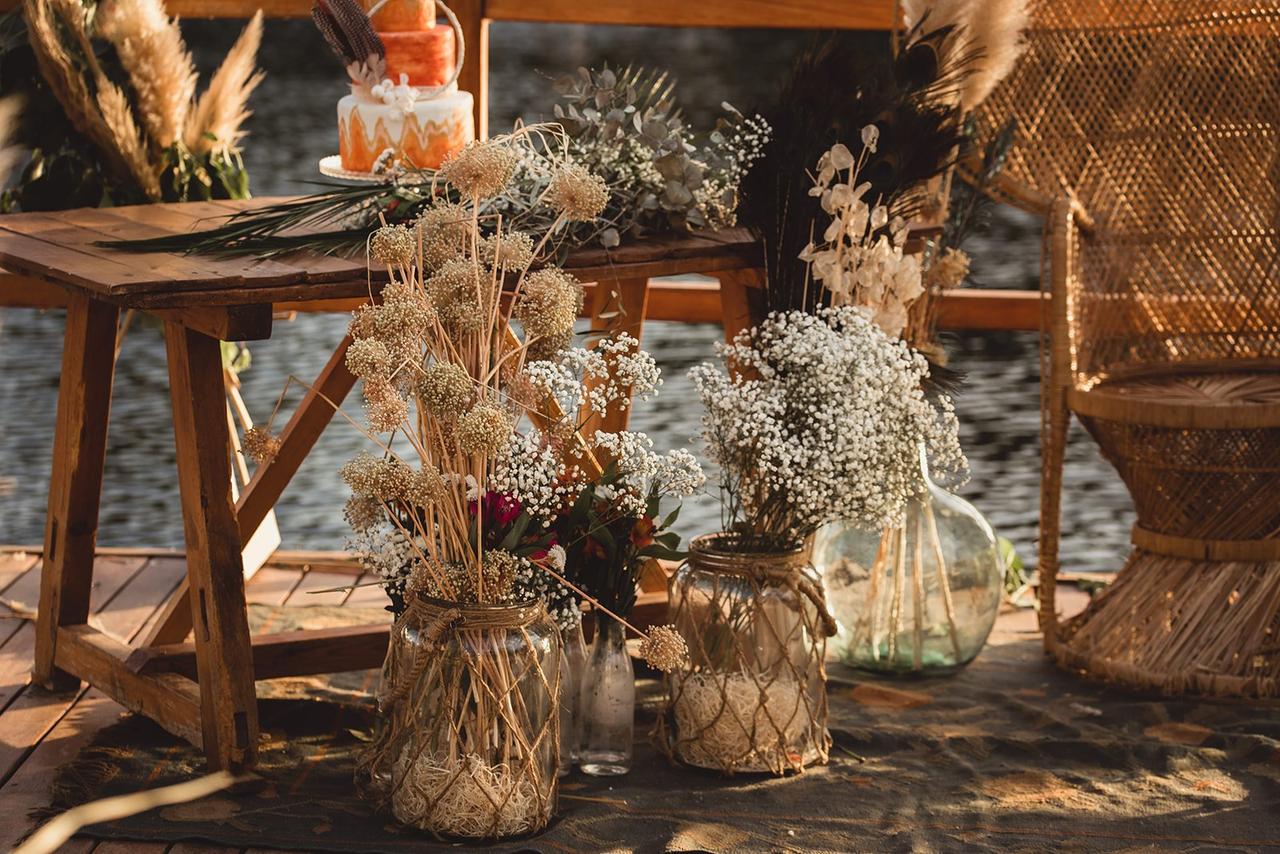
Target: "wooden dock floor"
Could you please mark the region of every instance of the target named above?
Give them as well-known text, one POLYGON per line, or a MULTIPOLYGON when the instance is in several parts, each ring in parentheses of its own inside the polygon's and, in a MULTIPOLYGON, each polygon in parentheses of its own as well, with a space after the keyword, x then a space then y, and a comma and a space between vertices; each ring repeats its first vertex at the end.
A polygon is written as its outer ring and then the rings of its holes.
MULTIPOLYGON (((97 691, 83 689, 73 694, 52 694, 28 684, 34 646, 34 619, 40 584, 40 552, 0 545, 0 851, 7 851, 35 827, 27 813, 46 804, 56 768, 73 759, 99 730, 116 722, 126 711, 97 691)), ((159 616, 160 609, 186 571, 182 553, 171 550, 139 550, 100 548, 95 566, 90 624, 126 642, 144 633, 159 616)), ((333 591, 366 580, 344 555, 330 552, 279 552, 247 582, 247 598, 251 605, 276 606, 382 607, 387 598, 376 585, 333 591)), ((72 839, 60 850, 80 854, 190 854, 197 852, 238 852, 242 849, 187 843, 173 844, 72 839)), ((1004 612, 995 634, 1012 633, 1025 637, 1036 635, 1034 611, 1004 612)), ((1069 588, 1062 591, 1063 606, 1069 614, 1082 608, 1088 597, 1069 588)))
MULTIPOLYGON (((0 851, 8 851, 34 827, 27 816, 32 809, 46 806, 54 770, 72 759, 97 731, 117 721, 126 712, 117 703, 90 689, 68 694, 52 694, 28 684, 34 646, 34 617, 40 589, 40 553, 0 546, 0 851)), ((95 565, 90 624, 127 642, 148 629, 185 572, 185 561, 178 551, 100 549, 95 565)), ((360 582, 359 571, 337 553, 281 552, 255 574, 246 587, 249 602, 268 606, 309 605, 377 607, 387 602, 379 587, 362 587, 348 591, 313 593, 360 582)), ((126 843, 73 839, 60 850, 77 854, 170 854, 241 850, 194 844, 126 843)))

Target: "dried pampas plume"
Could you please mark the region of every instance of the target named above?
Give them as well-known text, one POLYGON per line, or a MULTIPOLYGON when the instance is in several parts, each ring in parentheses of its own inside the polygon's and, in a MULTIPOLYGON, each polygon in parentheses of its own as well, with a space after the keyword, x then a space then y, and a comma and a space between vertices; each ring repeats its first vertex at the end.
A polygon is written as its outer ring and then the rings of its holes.
POLYGON ((985 100, 1004 77, 1008 75, 1025 49, 1024 33, 1029 23, 1028 0, 987 0, 982 4, 981 13, 973 15, 969 25, 972 46, 981 53, 972 76, 965 83, 961 98, 962 108, 967 112, 974 110, 985 100))
POLYGON ((967 113, 977 108, 1012 69, 1016 61, 1025 49, 1024 32, 1029 22, 1028 0, 902 0, 901 6, 904 23, 908 30, 920 24, 925 35, 948 26, 958 29, 954 59, 970 61, 970 72, 963 81, 959 92, 961 108, 967 113))
POLYGON ((115 146, 124 159, 132 176, 149 200, 156 201, 160 200, 160 190, 158 178, 147 157, 146 144, 135 121, 126 96, 122 90, 100 73, 96 79, 98 104, 103 120, 111 132, 115 146))
POLYGON ((182 38, 177 20, 167 17, 159 0, 110 0, 100 6, 95 19, 99 33, 114 45, 134 91, 141 120, 156 149, 165 149, 181 138, 187 114, 196 89, 197 73, 182 38))
POLYGON ((16 96, 11 96, 0 99, 0 186, 5 183, 10 173, 22 157, 22 148, 12 143, 17 125, 17 117, 21 111, 22 106, 20 98, 16 96))
POLYGON ((262 36, 263 16, 260 9, 250 21, 233 46, 207 88, 188 117, 184 135, 187 147, 198 156, 216 148, 224 150, 234 146, 244 134, 240 126, 249 115, 247 104, 250 95, 263 79, 263 72, 255 71, 256 57, 262 36))
MULTIPOLYGON (((72 126, 91 140, 103 156, 106 168, 119 180, 130 180, 134 175, 137 164, 121 149, 121 141, 102 113, 102 93, 95 99, 78 67, 83 62, 96 79, 103 76, 91 47, 86 27, 85 8, 76 0, 23 0, 23 14, 27 24, 28 38, 42 75, 64 110, 72 126), (59 30, 59 21, 75 42, 82 56, 77 60, 64 42, 59 30)), ((105 100, 115 109, 119 107, 120 100, 108 94, 105 100)))

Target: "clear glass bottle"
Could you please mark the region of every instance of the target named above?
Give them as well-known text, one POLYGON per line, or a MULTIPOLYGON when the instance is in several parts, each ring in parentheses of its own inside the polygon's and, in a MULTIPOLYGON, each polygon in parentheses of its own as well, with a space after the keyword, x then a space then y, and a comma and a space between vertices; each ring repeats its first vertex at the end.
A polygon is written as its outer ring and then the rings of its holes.
POLYGON ((978 656, 995 622, 1003 591, 1003 573, 996 536, 984 517, 969 503, 938 486, 929 476, 927 457, 922 448, 921 461, 924 489, 909 505, 902 524, 875 532, 847 524, 830 524, 815 537, 814 562, 822 576, 839 630, 832 644, 837 658, 848 665, 875 672, 902 675, 934 675, 957 670, 978 656))
POLYGON ((361 792, 403 824, 429 832, 441 839, 481 839, 517 836, 545 829, 555 810, 558 782, 561 653, 560 632, 540 602, 517 606, 473 606, 420 597, 412 601, 393 627, 379 698, 379 728, 357 766, 357 781, 361 792))
POLYGON ((619 776, 629 772, 632 764, 635 708, 635 679, 633 665, 626 648, 624 627, 615 620, 598 615, 580 690, 582 737, 579 761, 582 772, 592 776, 619 776))
POLYGON ((672 580, 669 614, 689 648, 689 665, 666 676, 669 698, 664 723, 669 749, 680 761, 730 774, 740 772, 769 772, 779 775, 802 770, 806 765, 826 762, 829 746, 824 658, 826 640, 831 628, 819 581, 804 546, 777 553, 748 552, 737 548, 733 534, 714 534, 694 539, 689 556, 672 580))
POLYGON ((559 776, 566 776, 579 761, 582 737, 580 690, 587 659, 587 649, 580 620, 570 629, 561 629, 562 649, 560 723, 560 759, 559 776))

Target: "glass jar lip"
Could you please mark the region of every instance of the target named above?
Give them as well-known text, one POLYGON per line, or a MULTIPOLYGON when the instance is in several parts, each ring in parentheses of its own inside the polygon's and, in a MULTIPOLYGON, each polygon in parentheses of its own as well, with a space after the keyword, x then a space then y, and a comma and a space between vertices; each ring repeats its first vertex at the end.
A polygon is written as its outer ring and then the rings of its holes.
POLYGON ((531 598, 520 603, 500 604, 463 603, 430 596, 419 592, 416 597, 420 602, 443 610, 450 609, 456 609, 464 613, 479 613, 492 614, 521 612, 530 609, 535 609, 541 604, 539 599, 531 598))
POLYGON ((774 559, 801 555, 807 553, 808 545, 805 541, 800 541, 790 548, 782 550, 766 551, 746 551, 723 547, 726 543, 741 539, 740 535, 732 532, 723 531, 701 535, 693 539, 690 544, 690 554, 715 558, 748 560, 749 559, 774 559))

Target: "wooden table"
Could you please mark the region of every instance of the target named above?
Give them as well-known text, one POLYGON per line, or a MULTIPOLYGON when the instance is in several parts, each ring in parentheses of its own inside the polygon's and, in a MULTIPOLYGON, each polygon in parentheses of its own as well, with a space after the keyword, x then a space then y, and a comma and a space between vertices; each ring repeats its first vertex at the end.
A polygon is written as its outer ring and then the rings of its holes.
MULTIPOLYGON (((0 217, 0 265, 30 282, 50 282, 65 290, 67 315, 50 484, 33 679, 49 688, 71 688, 84 681, 204 748, 212 768, 243 769, 254 765, 258 733, 254 679, 377 667, 385 650, 387 626, 251 637, 247 621, 241 549, 262 522, 334 413, 328 401, 341 402, 355 382, 343 363, 349 339, 343 340, 282 432, 283 447, 271 461, 259 466, 238 500, 233 500, 220 340, 256 340, 270 337, 274 305, 371 297, 365 262, 304 253, 271 260, 117 252, 93 244, 104 239, 148 237, 209 227, 245 205, 213 202, 24 214, 0 217), (87 624, 120 311, 124 308, 143 309, 164 321, 179 483, 188 557, 185 595, 175 596, 153 634, 131 647, 87 624)), ((597 328, 624 328, 638 335, 646 307, 649 275, 740 270, 751 266, 753 246, 739 231, 577 255, 570 264, 582 279, 614 283, 594 288, 592 302, 597 328)))

